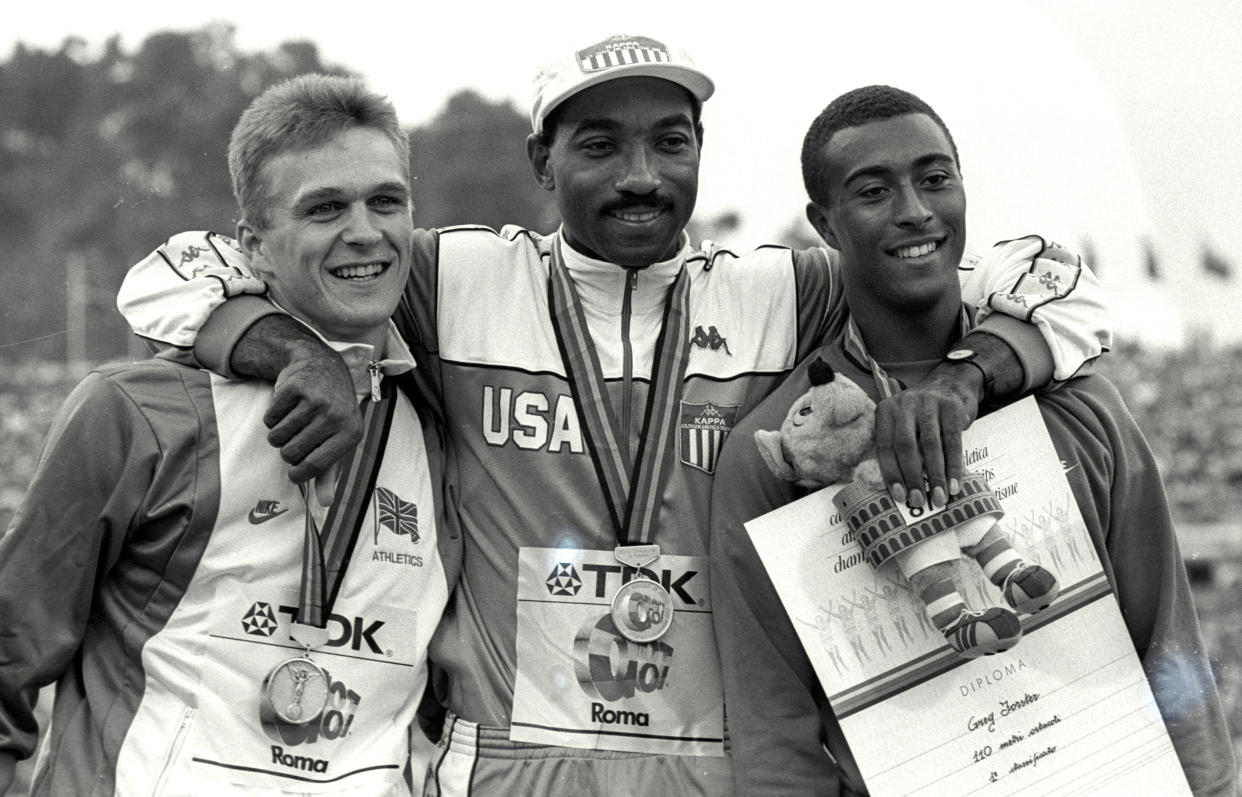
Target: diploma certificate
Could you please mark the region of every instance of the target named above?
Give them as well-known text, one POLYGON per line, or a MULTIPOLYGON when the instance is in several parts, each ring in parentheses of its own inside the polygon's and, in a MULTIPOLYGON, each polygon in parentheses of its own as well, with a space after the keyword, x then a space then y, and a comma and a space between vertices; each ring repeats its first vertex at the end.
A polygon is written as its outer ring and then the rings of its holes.
MULTIPOLYGON (((894 566, 873 570, 830 499, 841 486, 828 487, 745 525, 809 656, 873 795, 1009 795, 1190 794, 1182 770, 1036 403, 1029 398, 978 420, 963 436, 966 468, 985 474, 1006 513, 1000 522, 1022 554, 1056 574, 1062 593, 1049 608, 1035 615, 1021 615, 1024 637, 1005 653, 968 660, 952 652, 894 566)), ((1006 604, 972 560, 959 562, 959 583, 971 608, 1006 604)))

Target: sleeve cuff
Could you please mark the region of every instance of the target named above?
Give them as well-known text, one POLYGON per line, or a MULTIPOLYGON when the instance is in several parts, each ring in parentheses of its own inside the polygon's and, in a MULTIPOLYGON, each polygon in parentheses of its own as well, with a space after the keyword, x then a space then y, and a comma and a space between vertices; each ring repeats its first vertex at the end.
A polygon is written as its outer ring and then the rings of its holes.
POLYGON ((242 378, 231 369, 231 358, 233 350, 238 342, 252 325, 265 316, 284 313, 266 300, 255 296, 244 295, 235 297, 223 303, 212 312, 199 332, 195 343, 194 354, 203 367, 232 379, 242 378))
POLYGON ((1051 351, 1037 326, 1000 313, 991 313, 972 331, 990 334, 1003 340, 1014 352, 1023 370, 1023 382, 1019 395, 1025 395, 1050 383, 1053 375, 1053 359, 1051 351))

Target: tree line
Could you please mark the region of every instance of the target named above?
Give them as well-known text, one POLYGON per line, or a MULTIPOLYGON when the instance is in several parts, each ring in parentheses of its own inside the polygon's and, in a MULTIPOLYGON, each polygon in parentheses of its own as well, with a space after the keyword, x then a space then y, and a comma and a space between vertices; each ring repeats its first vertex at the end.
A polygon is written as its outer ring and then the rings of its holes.
MULTIPOLYGON (((243 109, 270 84, 307 71, 349 75, 349 69, 324 62, 312 41, 288 41, 269 51, 240 51, 231 25, 213 24, 197 30, 157 32, 128 52, 115 35, 100 47, 72 37, 53 50, 18 44, 0 67, 0 259, 6 286, 0 308, 0 359, 106 359, 139 352, 114 306, 114 296, 127 267, 176 232, 191 229, 233 230, 237 216, 225 162, 229 133, 243 109)), ((496 227, 511 222, 546 232, 559 222, 549 197, 533 183, 525 155, 526 117, 508 102, 492 102, 469 90, 461 90, 426 124, 410 128, 415 220, 420 227, 472 222, 496 227)))

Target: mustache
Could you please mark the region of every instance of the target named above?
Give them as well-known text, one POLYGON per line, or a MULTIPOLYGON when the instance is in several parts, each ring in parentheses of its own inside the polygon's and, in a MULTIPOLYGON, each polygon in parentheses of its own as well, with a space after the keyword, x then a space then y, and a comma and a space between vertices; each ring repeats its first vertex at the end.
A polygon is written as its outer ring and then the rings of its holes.
POLYGON ((653 194, 649 195, 622 197, 607 203, 601 207, 600 214, 607 215, 619 211, 637 211, 666 210, 672 207, 672 200, 660 194, 653 194))

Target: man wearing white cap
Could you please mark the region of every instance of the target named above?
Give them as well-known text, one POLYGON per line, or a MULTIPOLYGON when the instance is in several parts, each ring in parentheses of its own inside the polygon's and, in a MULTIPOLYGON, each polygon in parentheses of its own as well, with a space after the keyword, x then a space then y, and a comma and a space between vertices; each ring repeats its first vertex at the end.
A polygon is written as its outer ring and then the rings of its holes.
MULTIPOLYGON (((724 707, 707 584, 708 498, 719 450, 737 421, 776 386, 798 360, 842 324, 840 288, 828 249, 797 252, 771 246, 741 258, 726 250, 695 251, 682 231, 695 205, 702 131, 698 111, 714 87, 683 53, 651 38, 613 36, 546 67, 537 80, 528 151, 537 182, 555 195, 564 224, 550 237, 517 228, 462 227, 415 232, 415 266, 396 320, 421 361, 436 367, 456 459, 465 545, 462 579, 431 647, 448 719, 426 782, 428 794, 729 794, 732 788, 725 749, 724 707)), ((243 263, 188 281, 169 267, 200 233, 179 236, 130 272, 120 304, 140 335, 193 349, 204 364, 278 379, 272 439, 303 477, 321 469, 336 445, 311 418, 324 403, 331 363, 259 299, 227 296, 261 289, 243 263)), ((1041 264, 1042 246, 1033 239, 1009 243, 984 256, 972 301, 1000 292, 1039 308, 1015 318, 996 315, 967 341, 976 362, 947 365, 906 403, 887 408, 903 463, 919 461, 914 407, 931 407, 920 427, 936 499, 951 485, 935 428, 944 424, 947 451, 983 396, 1011 395, 1073 372, 1108 344, 1096 286, 1088 275, 1070 290, 1022 279, 1041 264)))

